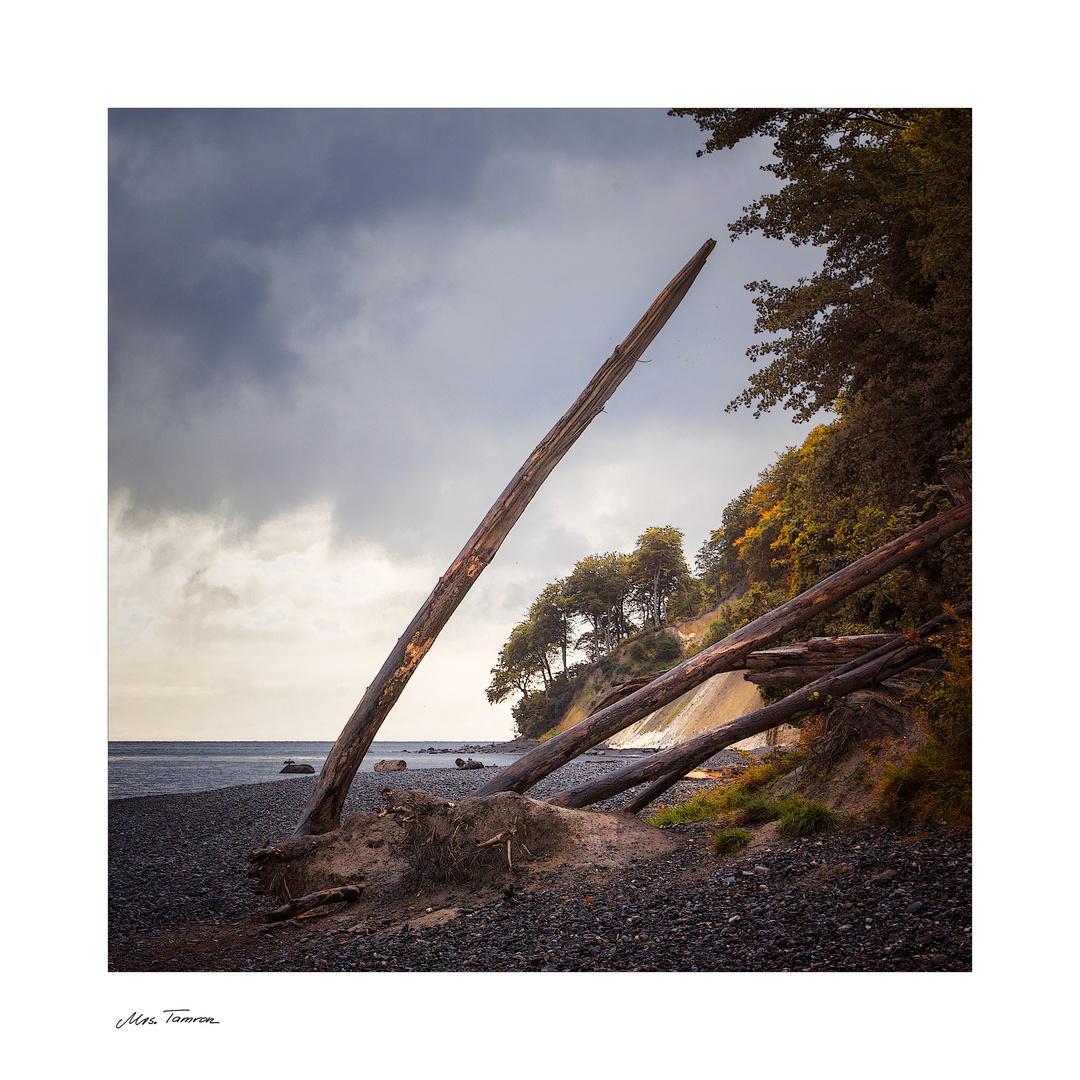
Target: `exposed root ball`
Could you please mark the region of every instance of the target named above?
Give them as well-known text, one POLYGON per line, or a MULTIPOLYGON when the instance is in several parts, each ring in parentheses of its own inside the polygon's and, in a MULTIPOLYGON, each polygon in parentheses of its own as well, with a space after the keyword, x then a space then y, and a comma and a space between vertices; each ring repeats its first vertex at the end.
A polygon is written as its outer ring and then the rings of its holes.
MULTIPOLYGON (((494 873, 513 869, 514 863, 537 854, 529 845, 529 826, 523 797, 510 794, 511 798, 467 799, 456 805, 419 791, 411 791, 395 799, 390 810, 403 828, 402 837, 392 844, 409 865, 409 877, 415 881, 462 881, 488 878, 494 873)), ((535 845, 550 849, 550 842, 537 834, 535 845)))
POLYGON ((910 723, 902 707, 891 695, 873 691, 859 691, 846 696, 837 707, 830 710, 805 728, 813 754, 810 765, 819 768, 828 768, 846 754, 849 749, 860 742, 866 742, 874 738, 899 736, 910 723))
POLYGON ((512 792, 467 798, 456 804, 421 791, 383 792, 385 806, 379 813, 365 812, 349 817, 338 831, 320 836, 292 838, 256 855, 250 872, 270 894, 282 900, 341 885, 363 882, 363 902, 396 894, 404 884, 433 886, 450 883, 497 883, 563 862, 612 867, 671 850, 676 841, 632 815, 562 809, 512 792))

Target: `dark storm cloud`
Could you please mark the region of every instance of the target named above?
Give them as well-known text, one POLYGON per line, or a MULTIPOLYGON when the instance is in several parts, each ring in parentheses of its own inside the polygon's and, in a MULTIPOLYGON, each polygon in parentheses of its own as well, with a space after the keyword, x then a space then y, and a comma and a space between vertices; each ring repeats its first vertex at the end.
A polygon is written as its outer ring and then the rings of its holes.
MULTIPOLYGON (((110 115, 110 293, 113 342, 111 376, 114 391, 122 392, 130 364, 154 363, 143 336, 148 334, 177 342, 164 377, 169 390, 202 390, 240 376, 270 382, 286 374, 297 358, 280 344, 280 330, 268 308, 270 278, 265 249, 311 233, 340 236, 356 223, 374 224, 393 212, 469 207, 492 146, 522 147, 595 157, 644 155, 687 145, 687 132, 660 112, 568 110, 506 112, 483 110, 246 110, 162 111, 114 110, 110 115)), ((507 198, 516 210, 527 200, 527 175, 507 178, 507 198)), ((477 213, 499 214, 499 191, 489 190, 477 213)))
POLYGON ((452 124, 416 116, 406 125, 389 112, 228 110, 191 112, 117 111, 110 115, 110 286, 112 345, 110 372, 113 391, 123 393, 128 365, 154 363, 146 334, 177 342, 161 375, 168 391, 217 389, 236 377, 271 382, 288 374, 298 359, 280 344, 281 331, 268 308, 270 277, 264 248, 315 230, 339 232, 358 220, 370 221, 408 205, 455 202, 467 194, 483 156, 486 134, 467 114, 452 124))
MULTIPOLYGON (((204 510, 227 506, 252 523, 319 498, 330 500, 344 529, 414 551, 439 538, 454 551, 530 451, 673 274, 710 234, 723 242, 725 225, 762 187, 761 175, 742 149, 724 158, 694 159, 702 138, 696 126, 656 110, 337 110, 114 111, 110 116, 110 482, 137 510, 204 510)), ((740 241, 740 266, 733 274, 729 247, 719 250, 673 322, 649 352, 657 363, 634 374, 610 411, 632 443, 632 417, 669 421, 685 429, 712 423, 746 378, 726 358, 743 355, 753 315, 741 283, 761 275, 753 241, 740 241)))

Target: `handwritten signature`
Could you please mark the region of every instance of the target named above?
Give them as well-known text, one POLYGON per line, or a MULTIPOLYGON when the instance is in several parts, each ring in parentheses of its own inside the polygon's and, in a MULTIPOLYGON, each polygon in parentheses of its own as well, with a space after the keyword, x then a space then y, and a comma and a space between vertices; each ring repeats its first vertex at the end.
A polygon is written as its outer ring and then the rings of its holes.
MULTIPOLYGON (((219 1024, 218 1020, 213 1017, 189 1015, 192 1010, 185 1008, 165 1009, 161 1011, 164 1018, 161 1022, 167 1024, 171 1023, 192 1024, 219 1024)), ((157 1025, 159 1021, 157 1016, 133 1012, 129 1017, 119 1020, 116 1024, 117 1029, 127 1026, 146 1026, 157 1025)))

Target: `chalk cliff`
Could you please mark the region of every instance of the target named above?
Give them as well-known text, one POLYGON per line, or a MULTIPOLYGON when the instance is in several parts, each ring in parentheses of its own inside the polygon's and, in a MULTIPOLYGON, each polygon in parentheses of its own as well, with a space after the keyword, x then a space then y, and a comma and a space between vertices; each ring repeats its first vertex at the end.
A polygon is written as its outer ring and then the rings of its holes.
MULTIPOLYGON (((752 712, 763 705, 758 686, 745 680, 740 670, 718 674, 665 706, 608 739, 608 745, 618 748, 667 748, 695 735, 752 712)), ((563 731, 583 720, 607 692, 621 681, 620 676, 605 677, 598 667, 575 696, 566 716, 555 731, 563 731)), ((669 627, 688 649, 699 642, 719 609, 714 609, 697 617, 669 627)), ((735 745, 744 749, 792 741, 793 729, 786 726, 762 734, 735 745)), ((613 653, 616 662, 625 649, 623 645, 613 653)))

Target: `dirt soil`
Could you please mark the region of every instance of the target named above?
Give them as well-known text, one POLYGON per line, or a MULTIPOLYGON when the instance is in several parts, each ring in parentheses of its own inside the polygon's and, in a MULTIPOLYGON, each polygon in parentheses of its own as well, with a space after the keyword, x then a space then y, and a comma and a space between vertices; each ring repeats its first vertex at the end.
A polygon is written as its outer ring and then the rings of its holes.
POLYGON ((255 855, 252 871, 268 894, 282 901, 345 885, 362 884, 363 894, 358 911, 385 911, 400 907, 409 895, 442 890, 447 884, 467 884, 479 888, 525 882, 563 865, 617 868, 673 850, 675 840, 632 815, 568 810, 512 792, 463 799, 455 803, 419 790, 385 791, 383 811, 353 814, 334 833, 288 839, 255 855))

